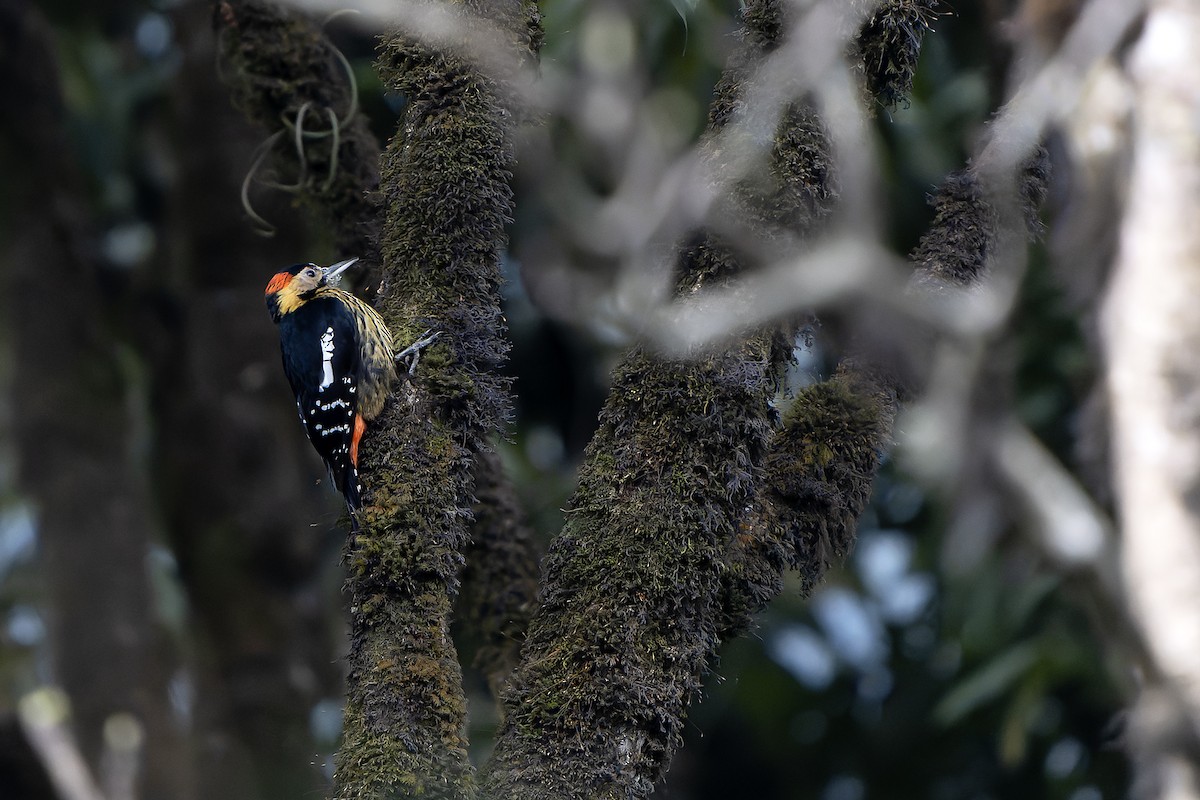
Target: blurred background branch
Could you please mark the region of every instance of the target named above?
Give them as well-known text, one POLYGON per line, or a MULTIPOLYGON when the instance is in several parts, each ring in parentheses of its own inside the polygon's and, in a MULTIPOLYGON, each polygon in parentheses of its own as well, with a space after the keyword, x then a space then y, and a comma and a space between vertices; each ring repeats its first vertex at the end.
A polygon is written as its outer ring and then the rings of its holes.
POLYGON ((1200 104, 1195 82, 1200 79, 1200 13, 1186 3, 1154 2, 1130 57, 1132 100, 1132 167, 1117 256, 1103 306, 1102 330, 1111 412, 1114 478, 1122 533, 1121 568, 1130 613, 1144 636, 1153 667, 1143 673, 1144 687, 1135 709, 1130 741, 1139 767, 1137 791, 1145 796, 1200 796, 1200 668, 1194 656, 1200 640, 1200 517, 1194 504, 1200 475, 1195 426, 1199 378, 1193 354, 1200 339, 1200 325, 1192 299, 1200 293, 1200 239, 1194 221, 1200 198, 1200 131, 1195 124, 1200 104))

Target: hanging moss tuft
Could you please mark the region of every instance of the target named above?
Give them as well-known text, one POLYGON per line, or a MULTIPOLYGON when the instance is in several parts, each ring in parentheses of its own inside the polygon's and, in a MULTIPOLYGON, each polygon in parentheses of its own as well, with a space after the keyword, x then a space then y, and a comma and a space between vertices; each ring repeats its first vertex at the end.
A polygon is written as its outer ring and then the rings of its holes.
POLYGON ((923 39, 940 12, 941 0, 884 0, 872 14, 855 39, 855 62, 863 72, 867 89, 884 107, 893 107, 905 100, 911 89, 923 39))
POLYGON ((845 558, 853 546, 858 519, 866 506, 880 458, 889 445, 896 402, 889 391, 863 383, 852 369, 842 369, 828 380, 809 387, 799 393, 788 410, 764 466, 776 514, 774 520, 787 551, 789 568, 799 571, 805 593, 815 587, 829 567, 845 558))
MULTIPOLYGON (((985 273, 1000 222, 993 202, 975 170, 970 167, 947 177, 929 201, 935 212, 933 221, 910 256, 924 277, 956 286, 965 286, 978 282, 985 273)), ((1046 195, 1049 176, 1048 154, 1040 148, 1023 168, 1017 182, 1016 191, 1021 214, 1030 236, 1037 236, 1041 231, 1039 212, 1046 195)))

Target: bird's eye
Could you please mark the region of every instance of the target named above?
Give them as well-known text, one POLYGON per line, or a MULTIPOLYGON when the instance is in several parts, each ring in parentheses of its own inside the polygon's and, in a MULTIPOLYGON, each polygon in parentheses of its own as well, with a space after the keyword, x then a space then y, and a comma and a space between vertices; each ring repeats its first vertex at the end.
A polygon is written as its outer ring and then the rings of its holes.
POLYGON ((305 273, 307 277, 314 277, 317 275, 316 274, 315 270, 311 269, 307 269, 305 273))

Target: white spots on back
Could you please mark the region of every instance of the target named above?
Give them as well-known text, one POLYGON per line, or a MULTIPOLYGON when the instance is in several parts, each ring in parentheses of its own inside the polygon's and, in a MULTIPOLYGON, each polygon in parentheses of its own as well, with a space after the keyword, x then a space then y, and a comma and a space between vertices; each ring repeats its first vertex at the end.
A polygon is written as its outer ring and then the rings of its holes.
POLYGON ((322 361, 322 381, 318 388, 323 391, 332 385, 334 378, 332 364, 332 359, 334 352, 334 330, 331 325, 321 337, 322 361))

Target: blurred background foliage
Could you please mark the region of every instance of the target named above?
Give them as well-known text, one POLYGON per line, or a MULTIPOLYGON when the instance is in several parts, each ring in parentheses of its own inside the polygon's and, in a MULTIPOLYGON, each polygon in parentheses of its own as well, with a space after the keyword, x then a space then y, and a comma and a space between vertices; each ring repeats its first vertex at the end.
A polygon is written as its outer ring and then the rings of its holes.
MULTIPOLYGON (((1097 800, 1125 795, 1127 763, 1119 748, 1122 688, 1096 634, 1104 625, 994 507, 1005 500, 975 485, 928 487, 908 469, 901 451, 882 470, 852 558, 808 599, 788 590, 775 602, 752 634, 728 644, 709 678, 707 696, 692 711, 687 741, 659 795, 680 800, 747 798, 803 800, 1026 798, 1097 800)), ((190 254, 196 238, 174 238, 181 225, 204 228, 210 207, 249 230, 235 194, 258 136, 223 102, 208 5, 184 0, 77 2, 46 0, 39 5, 53 24, 71 152, 83 175, 107 333, 122 365, 135 459, 152 485, 162 392, 152 329, 142 327, 148 302, 171 324, 175 303, 187 303, 228 243, 247 275, 216 290, 247 293, 255 307, 260 284, 281 263, 331 260, 328 239, 283 198, 255 189, 254 205, 282 229, 275 239, 247 244, 246 230, 190 254), (225 148, 230 173, 199 183, 181 178, 199 147, 225 148), (226 138, 188 136, 187 126, 211 115, 233 133, 226 138)), ((508 268, 507 307, 518 402, 511 439, 499 445, 535 529, 545 541, 559 528, 576 467, 595 422, 616 350, 602 326, 574 323, 539 311, 523 289, 522 260, 536 255, 554 210, 520 194, 508 268)), ((946 174, 960 167, 1002 91, 1007 45, 997 33, 1004 3, 955 3, 926 40, 912 97, 897 108, 875 108, 888 231, 897 253, 909 252, 931 217, 924 198, 946 174)), ((4 408, 0 454, 0 714, 11 714, 17 698, 56 677, 47 637, 47 583, 56 578, 39 569, 38 511, 17 488, 15 447, 13 330, 0 324, 4 408)), ((1007 343, 992 355, 1012 365, 1013 384, 996 390, 1012 396, 1023 419, 1064 463, 1092 369, 1085 336, 1042 257, 1034 255, 1007 343)), ((626 87, 656 111, 676 150, 696 141, 734 28, 730 4, 707 0, 657 0, 627 7, 642 84, 626 87)), ((157 620, 173 642, 171 704, 182 727, 193 718, 205 642, 193 637, 202 597, 182 582, 170 527, 170 492, 157 491, 154 544, 146 559, 157 620)), ((318 565, 296 578, 284 556, 259 552, 259 580, 304 581, 288 595, 339 624, 337 503, 294 425, 286 455, 303 460, 301 488, 313 525, 293 530, 318 565)), ((613 48, 612 33, 597 29, 597 5, 579 0, 545 0, 543 66, 548 79, 588 61, 588 48, 613 48)), ((611 188, 618 158, 589 135, 583 106, 551 120, 552 169, 600 194, 611 188)), ((331 35, 350 58, 378 136, 389 137, 401 99, 383 95, 371 69, 374 39, 343 21, 330 24, 331 35)), ((264 346, 230 370, 285 418, 293 411, 273 355, 274 333, 264 312, 254 321, 264 346)), ((310 680, 304 694, 313 763, 335 749, 340 709, 336 676, 310 680)), ((476 755, 483 756, 496 717, 481 675, 469 674, 476 755)), ((817 344, 800 353, 793 385, 819 379, 835 358, 817 344)), ((582 271, 606 269, 596 253, 573 251, 573 265, 582 271)), ((337 635, 314 647, 336 663, 337 635)), ((0 199, 10 236, 20 211, 0 199)), ((278 796, 266 780, 257 783, 261 796, 278 796)), ((222 570, 220 554, 198 568, 222 570)))

